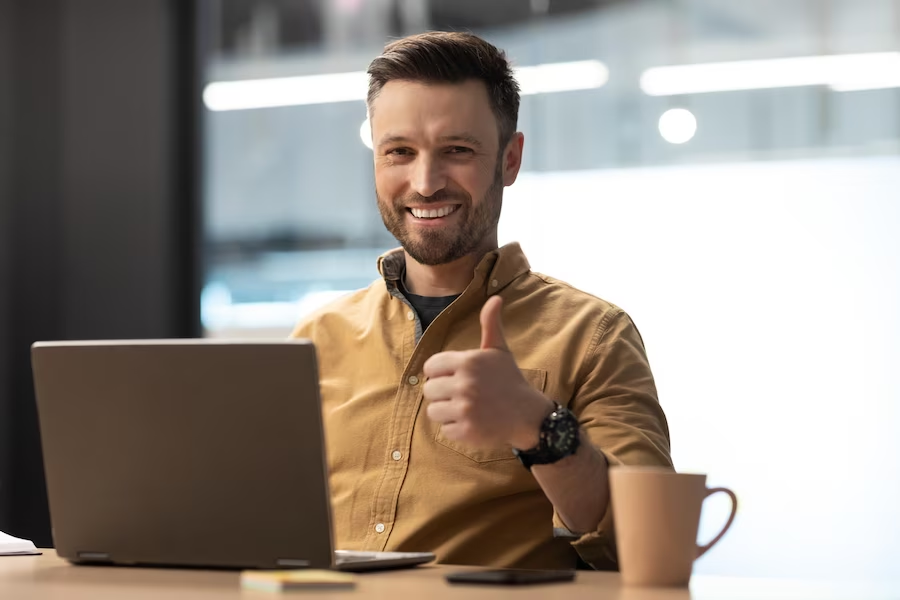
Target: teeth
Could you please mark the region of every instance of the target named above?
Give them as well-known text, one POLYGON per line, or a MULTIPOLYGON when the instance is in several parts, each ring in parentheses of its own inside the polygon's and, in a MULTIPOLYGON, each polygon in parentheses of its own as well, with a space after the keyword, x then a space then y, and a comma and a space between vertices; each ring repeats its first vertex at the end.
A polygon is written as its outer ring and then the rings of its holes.
POLYGON ((418 209, 414 208, 410 210, 414 216, 418 218, 435 218, 447 216, 456 210, 457 206, 453 205, 451 206, 446 206, 439 209, 428 210, 426 209, 418 209))

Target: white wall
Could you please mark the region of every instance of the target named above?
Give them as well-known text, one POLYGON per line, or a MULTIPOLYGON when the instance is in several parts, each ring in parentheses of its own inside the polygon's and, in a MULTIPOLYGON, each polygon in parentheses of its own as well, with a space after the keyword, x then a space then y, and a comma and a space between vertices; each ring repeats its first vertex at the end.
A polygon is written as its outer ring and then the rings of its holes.
MULTIPOLYGON (((740 513, 730 533, 697 566, 695 572, 755 576, 850 578, 895 576, 900 548, 900 410, 900 380, 896 375, 900 357, 900 157, 526 174, 506 192, 500 242, 519 240, 535 269, 562 279, 620 305, 632 315, 643 335, 672 431, 673 456, 678 470, 708 473, 710 485, 730 485, 740 497, 740 513)), ((708 500, 700 537, 708 540, 725 519, 728 500, 708 500)))

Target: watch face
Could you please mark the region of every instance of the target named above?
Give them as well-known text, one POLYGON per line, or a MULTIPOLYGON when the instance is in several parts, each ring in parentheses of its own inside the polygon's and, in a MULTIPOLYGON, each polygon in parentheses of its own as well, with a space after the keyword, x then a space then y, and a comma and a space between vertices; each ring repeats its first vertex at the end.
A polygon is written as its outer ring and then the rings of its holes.
POLYGON ((571 454, 573 447, 577 447, 578 439, 578 425, 577 421, 569 411, 560 406, 549 421, 550 427, 546 427, 542 434, 545 447, 552 452, 564 455, 571 454))
POLYGON ((573 428, 571 420, 562 415, 560 419, 554 419, 554 427, 550 428, 546 433, 547 446, 557 450, 565 451, 572 447, 578 434, 578 429, 577 422, 573 428))
POLYGON ((540 442, 536 448, 528 450, 518 450, 514 449, 514 453, 529 471, 533 465, 551 464, 575 453, 580 444, 578 420, 572 413, 557 403, 556 410, 547 417, 542 424, 540 434, 540 442))

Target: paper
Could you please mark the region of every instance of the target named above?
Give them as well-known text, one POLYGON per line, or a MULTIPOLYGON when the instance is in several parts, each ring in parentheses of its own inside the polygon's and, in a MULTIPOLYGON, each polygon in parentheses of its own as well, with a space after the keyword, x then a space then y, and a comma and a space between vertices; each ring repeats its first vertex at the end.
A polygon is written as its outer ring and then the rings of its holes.
POLYGON ((0 556, 15 555, 30 555, 41 554, 31 541, 14 537, 0 531, 0 556))

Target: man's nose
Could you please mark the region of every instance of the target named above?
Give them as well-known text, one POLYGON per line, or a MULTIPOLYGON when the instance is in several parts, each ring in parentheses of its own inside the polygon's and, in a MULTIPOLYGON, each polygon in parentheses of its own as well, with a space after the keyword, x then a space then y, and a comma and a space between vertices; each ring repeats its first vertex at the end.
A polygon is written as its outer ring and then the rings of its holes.
POLYGON ((446 187, 446 176, 439 161, 424 155, 420 155, 414 168, 411 186, 415 192, 424 197, 429 197, 446 187))

